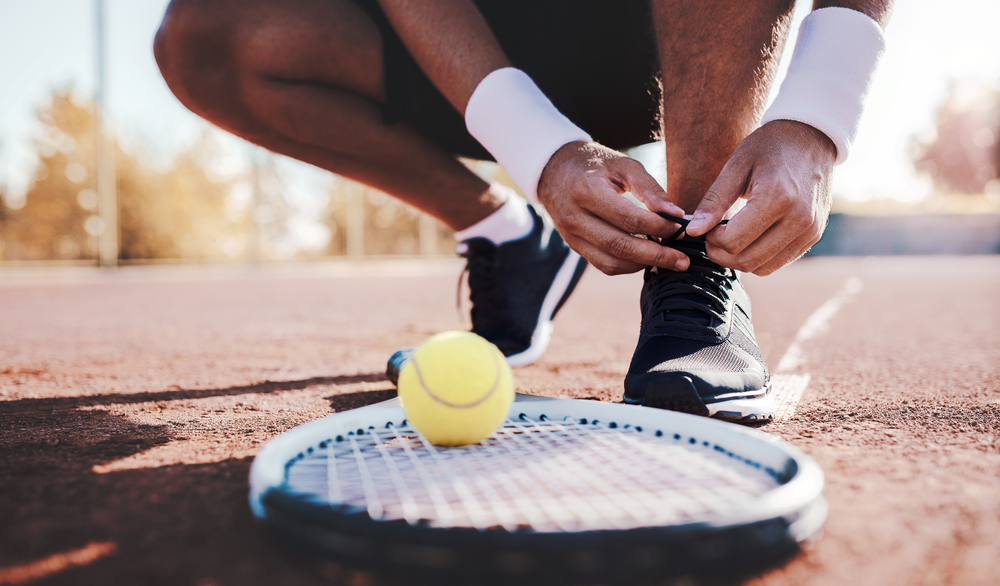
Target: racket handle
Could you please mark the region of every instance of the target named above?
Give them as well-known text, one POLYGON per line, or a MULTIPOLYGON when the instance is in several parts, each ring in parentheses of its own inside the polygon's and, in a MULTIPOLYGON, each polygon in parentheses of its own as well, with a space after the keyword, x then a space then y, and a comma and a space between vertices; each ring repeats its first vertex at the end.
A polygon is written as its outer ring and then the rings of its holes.
POLYGON ((386 369, 386 377, 394 386, 398 386, 398 381, 400 372, 415 352, 416 348, 411 347, 397 349, 391 356, 388 361, 386 369))

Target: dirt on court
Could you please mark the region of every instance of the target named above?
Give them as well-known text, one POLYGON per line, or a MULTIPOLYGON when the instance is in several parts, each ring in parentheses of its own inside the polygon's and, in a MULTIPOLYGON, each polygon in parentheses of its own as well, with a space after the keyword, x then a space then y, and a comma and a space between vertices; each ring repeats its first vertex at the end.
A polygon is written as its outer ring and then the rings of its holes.
MULTIPOLYGON (((383 374, 386 357, 397 346, 413 345, 439 330, 466 328, 453 305, 460 262, 444 260, 242 268, 135 267, 102 274, 89 269, 0 271, 0 584, 150 584, 189 585, 371 584, 371 576, 301 559, 278 548, 254 525, 247 503, 247 475, 254 454, 267 440, 299 423, 394 396, 383 374)), ((778 383, 806 382, 793 416, 762 428, 795 444, 816 459, 826 472, 830 512, 823 538, 791 563, 748 582, 755 585, 1000 584, 1000 256, 971 257, 811 258, 767 278, 747 277, 759 342, 778 383), (832 314, 816 311, 835 298, 841 302, 832 314), (781 360, 795 343, 800 360, 781 360), (851 295, 842 295, 849 280, 858 279, 851 295)), ((514 372, 519 392, 617 402, 637 334, 639 275, 610 278, 591 270, 558 318, 551 349, 538 364, 514 372)))

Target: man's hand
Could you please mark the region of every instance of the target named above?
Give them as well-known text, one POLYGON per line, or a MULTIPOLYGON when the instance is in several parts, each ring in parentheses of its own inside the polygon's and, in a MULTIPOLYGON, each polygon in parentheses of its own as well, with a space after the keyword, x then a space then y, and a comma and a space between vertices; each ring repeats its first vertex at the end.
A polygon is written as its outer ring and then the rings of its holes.
POLYGON ((708 256, 722 266, 766 276, 800 257, 819 240, 826 226, 831 205, 830 180, 837 149, 827 136, 810 126, 794 121, 776 120, 759 128, 740 143, 697 209, 686 233, 693 236, 707 234, 708 256), (746 205, 725 225, 717 225, 740 196, 747 199, 746 205))
POLYGON ((651 265, 673 270, 686 270, 690 264, 687 256, 655 241, 633 236, 639 234, 661 238, 669 236, 677 230, 677 225, 659 216, 654 212, 666 212, 675 216, 683 216, 683 211, 667 200, 666 194, 638 161, 595 143, 574 142, 566 145, 556 152, 546 165, 538 185, 538 197, 566 242, 598 269, 609 275, 635 272, 651 265), (620 194, 630 192, 650 209, 639 208, 620 194))

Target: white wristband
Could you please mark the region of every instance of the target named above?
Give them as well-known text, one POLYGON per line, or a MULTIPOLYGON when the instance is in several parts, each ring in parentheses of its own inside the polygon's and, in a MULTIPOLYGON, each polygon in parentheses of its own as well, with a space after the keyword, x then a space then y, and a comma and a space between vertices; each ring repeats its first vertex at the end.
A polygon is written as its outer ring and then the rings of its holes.
POLYGON ((481 81, 473 93, 466 108, 465 119, 468 130, 495 158, 532 202, 537 202, 537 186, 544 168, 555 152, 568 143, 576 141, 591 142, 591 137, 558 111, 524 71, 513 68, 503 68, 492 72, 481 81))
POLYGON ((785 79, 775 100, 765 113, 761 124, 780 119, 798 121, 812 126, 827 135, 837 147, 837 165, 845 161, 856 136, 865 100, 878 63, 885 49, 885 37, 879 25, 870 17, 860 12, 840 7, 830 7, 813 11, 804 19, 785 79))

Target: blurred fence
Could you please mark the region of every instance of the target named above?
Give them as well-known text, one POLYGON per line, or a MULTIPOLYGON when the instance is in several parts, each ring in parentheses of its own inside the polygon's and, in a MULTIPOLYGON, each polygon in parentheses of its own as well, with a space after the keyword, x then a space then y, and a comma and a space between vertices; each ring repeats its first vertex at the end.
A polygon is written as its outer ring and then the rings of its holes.
POLYGON ((430 256, 453 254, 454 240, 450 231, 436 220, 372 188, 332 175, 325 192, 310 195, 323 203, 304 213, 290 198, 287 179, 278 167, 279 157, 246 144, 249 162, 239 172, 221 173, 215 168, 220 157, 217 132, 207 131, 203 138, 176 156, 168 168, 160 168, 136 149, 125 149, 113 139, 107 140, 107 150, 114 154, 114 213, 101 213, 105 198, 100 195, 98 146, 100 138, 94 104, 80 99, 70 90, 53 92, 49 103, 38 110, 37 167, 19 206, 10 206, 0 189, 0 264, 47 263, 99 264, 103 236, 111 233, 118 252, 108 264, 131 264, 157 262, 252 262, 301 259, 388 256, 430 256), (326 231, 325 237, 302 244, 301 230, 326 231))
POLYGON ((937 254, 968 255, 1000 254, 1000 213, 966 214, 937 214, 886 216, 862 216, 843 214, 832 214, 823 237, 810 251, 810 255, 876 256, 897 255, 933 255, 937 254))
MULTIPOLYGON (((108 214, 100 192, 99 136, 95 105, 66 90, 54 92, 37 113, 39 131, 35 142, 37 164, 21 204, 13 207, 0 189, 0 264, 46 263, 101 264, 139 264, 169 262, 209 262, 250 263, 304 259, 453 255, 454 238, 446 227, 384 193, 331 174, 319 193, 310 194, 315 205, 307 211, 290 194, 289 177, 280 169, 281 157, 244 143, 237 143, 242 166, 225 172, 219 162, 234 155, 220 141, 221 131, 210 131, 174 157, 168 166, 154 163, 137 147, 127 148, 108 138, 105 151, 114 155, 114 209, 108 214), (102 237, 111 234, 117 252, 101 263, 102 237), (303 239, 303 232, 312 232, 312 239, 303 239)), ((933 209, 888 214, 834 214, 824 237, 810 254, 990 254, 1000 252, 1000 184, 990 166, 980 195, 961 194, 937 197, 933 209), (947 214, 955 206, 976 213, 947 214)), ((511 183, 495 163, 466 162, 472 170, 487 179, 511 183)))
MULTIPOLYGON (((455 242, 449 230, 439 222, 374 189, 332 175, 305 188, 294 184, 304 172, 284 159, 215 131, 167 97, 170 105, 179 107, 170 120, 185 120, 205 128, 202 138, 175 154, 168 163, 142 151, 145 143, 155 151, 162 145, 137 139, 135 128, 116 134, 104 120, 110 89, 132 101, 162 103, 169 93, 156 70, 150 48, 168 0, 141 3, 89 0, 85 2, 66 2, 60 22, 49 21, 50 14, 29 3, 9 16, 32 35, 19 40, 25 64, 13 72, 31 73, 30 79, 60 79, 66 59, 32 59, 56 45, 75 52, 93 41, 93 57, 71 67, 70 85, 54 91, 37 107, 33 146, 37 163, 19 166, 16 194, 0 182, 0 265, 47 263, 94 265, 175 262, 262 262, 303 259, 452 255, 455 242), (75 93, 72 86, 93 74, 93 98, 75 93), (235 172, 224 159, 241 159, 235 172), (139 59, 119 59, 129 52, 140 53, 139 59), (25 187, 20 184, 24 172, 32 173, 25 187)), ((498 170, 471 164, 490 179, 498 170)), ((0 89, 14 94, 15 83, 0 89)))

